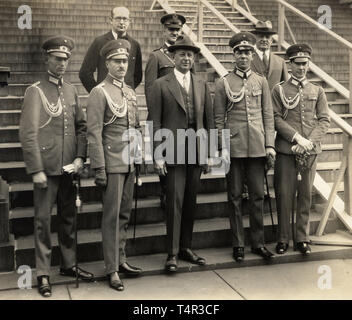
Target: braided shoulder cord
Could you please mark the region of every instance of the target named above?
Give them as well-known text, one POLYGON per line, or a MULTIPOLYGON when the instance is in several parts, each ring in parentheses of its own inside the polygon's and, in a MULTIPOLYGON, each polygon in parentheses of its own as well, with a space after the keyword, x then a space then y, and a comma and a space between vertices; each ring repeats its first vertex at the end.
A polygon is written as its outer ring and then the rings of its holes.
POLYGON ((279 92, 281 101, 285 108, 284 112, 283 113, 283 118, 286 119, 288 114, 288 110, 291 110, 298 106, 300 99, 299 91, 292 99, 289 99, 285 96, 284 91, 281 85, 279 83, 279 92))

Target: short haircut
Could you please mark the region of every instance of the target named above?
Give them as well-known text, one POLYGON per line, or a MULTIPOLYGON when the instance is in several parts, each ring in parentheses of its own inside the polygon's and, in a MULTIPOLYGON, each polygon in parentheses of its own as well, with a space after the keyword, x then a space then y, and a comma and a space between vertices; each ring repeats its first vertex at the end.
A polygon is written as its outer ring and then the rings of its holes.
POLYGON ((126 11, 129 17, 130 12, 128 8, 124 7, 115 7, 111 9, 111 18, 113 18, 114 12, 115 11, 126 11))

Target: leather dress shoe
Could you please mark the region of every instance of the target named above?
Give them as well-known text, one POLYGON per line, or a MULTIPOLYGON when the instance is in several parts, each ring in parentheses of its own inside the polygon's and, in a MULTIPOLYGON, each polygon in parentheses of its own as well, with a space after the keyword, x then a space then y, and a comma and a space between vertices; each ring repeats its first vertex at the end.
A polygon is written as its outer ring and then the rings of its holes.
POLYGON ((52 294, 51 289, 51 285, 49 280, 49 276, 41 276, 37 277, 38 286, 38 290, 40 294, 44 297, 51 297, 52 294))
POLYGON ((120 265, 119 266, 119 272, 124 273, 129 276, 137 276, 141 274, 142 273, 142 269, 137 267, 132 266, 126 262, 120 265))
POLYGON ((178 268, 177 264, 177 260, 175 255, 168 255, 165 265, 165 270, 170 273, 172 273, 176 272, 178 268))
POLYGON ((205 265, 206 262, 204 258, 200 257, 190 249, 188 248, 186 249, 184 249, 180 250, 178 257, 183 260, 187 261, 193 264, 201 265, 205 265))
POLYGON ((74 267, 68 269, 60 268, 60 275, 64 276, 75 277, 76 277, 76 271, 79 279, 86 281, 95 281, 94 276, 93 274, 82 269, 78 267, 77 266, 77 271, 76 269, 75 265, 74 267))
POLYGON ((311 253, 311 249, 307 242, 298 242, 297 244, 297 248, 303 255, 307 256, 311 253))
POLYGON ((233 255, 234 259, 238 262, 242 262, 244 259, 244 248, 242 247, 234 247, 233 250, 233 255))
POLYGON ((260 256, 264 259, 267 260, 269 260, 273 258, 274 254, 272 253, 264 247, 259 247, 261 248, 253 248, 252 247, 251 252, 260 256))
POLYGON ((276 246, 276 253, 279 254, 284 254, 288 249, 289 245, 287 243, 279 242, 278 242, 276 246))
POLYGON ((124 286, 123 283, 119 277, 118 273, 116 271, 108 276, 109 278, 109 286, 113 289, 118 291, 122 291, 124 290, 124 286))

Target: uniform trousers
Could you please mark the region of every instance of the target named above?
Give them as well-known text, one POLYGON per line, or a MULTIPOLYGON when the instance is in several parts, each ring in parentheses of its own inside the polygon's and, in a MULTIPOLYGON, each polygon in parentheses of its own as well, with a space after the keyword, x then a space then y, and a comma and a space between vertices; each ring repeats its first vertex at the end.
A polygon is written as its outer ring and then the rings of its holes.
POLYGON ((71 268, 75 265, 75 190, 73 186, 71 176, 65 174, 57 176, 47 176, 47 188, 40 188, 34 183, 34 205, 35 209, 34 224, 35 251, 36 259, 36 272, 38 277, 44 275, 49 276, 50 271, 52 246, 51 241, 51 213, 55 200, 57 203, 58 234, 58 240, 60 251, 61 261, 61 267, 66 269, 71 268))
POLYGON ((107 173, 107 186, 103 190, 103 207, 102 228, 103 250, 106 274, 110 274, 119 270, 119 265, 126 262, 126 255, 125 250, 127 235, 127 230, 131 212, 133 199, 133 192, 135 175, 135 171, 127 173, 107 173))
POLYGON ((278 216, 278 242, 289 243, 290 231, 290 218, 296 198, 296 189, 297 191, 296 231, 296 242, 305 242, 309 241, 309 232, 308 227, 309 217, 309 213, 311 205, 311 192, 315 175, 317 162, 315 156, 311 156, 310 164, 310 168, 301 172, 302 180, 297 182, 297 173, 295 159, 295 155, 290 155, 278 153, 276 159, 275 165, 274 182, 275 193, 278 216))
POLYGON ((196 201, 197 193, 200 181, 201 167, 195 164, 179 164, 181 165, 167 166, 166 185, 166 204, 167 226, 167 252, 171 255, 177 255, 180 248, 182 249, 191 248, 194 219, 196 208, 196 201))
POLYGON ((243 182, 246 181, 248 187, 250 210, 249 219, 250 225, 251 245, 253 249, 265 246, 264 245, 263 209, 264 197, 264 175, 265 157, 261 157, 257 158, 231 158, 230 170, 226 176, 227 182, 228 201, 230 206, 230 222, 232 233, 232 237, 233 247, 245 247, 245 241, 242 217, 242 202, 243 182))

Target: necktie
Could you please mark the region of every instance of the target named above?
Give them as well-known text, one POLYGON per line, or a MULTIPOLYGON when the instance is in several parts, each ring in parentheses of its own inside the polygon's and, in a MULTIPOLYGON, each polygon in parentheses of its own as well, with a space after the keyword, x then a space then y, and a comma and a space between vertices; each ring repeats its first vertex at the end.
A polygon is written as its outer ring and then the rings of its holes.
POLYGON ((266 72, 268 69, 269 62, 267 56, 265 52, 263 52, 263 61, 265 69, 266 72))
POLYGON ((188 88, 189 90, 187 83, 186 74, 183 78, 183 86, 187 93, 188 93, 188 88))

